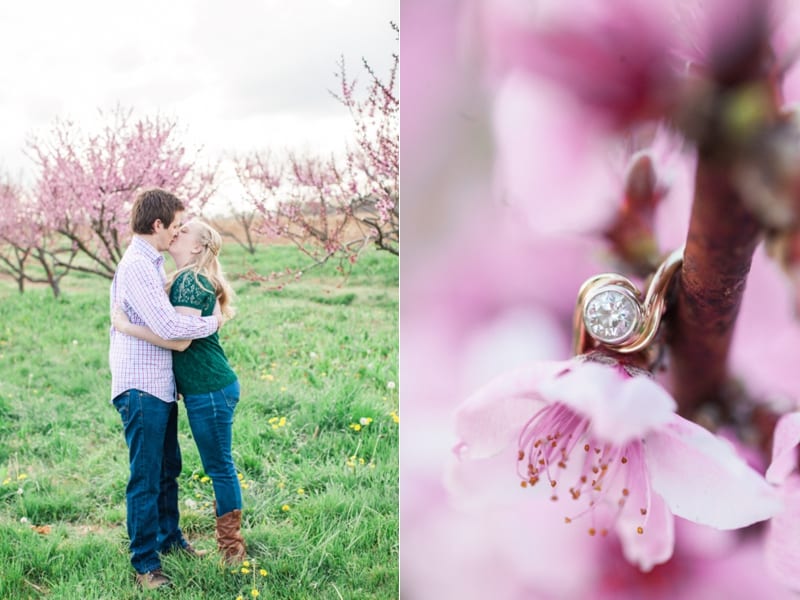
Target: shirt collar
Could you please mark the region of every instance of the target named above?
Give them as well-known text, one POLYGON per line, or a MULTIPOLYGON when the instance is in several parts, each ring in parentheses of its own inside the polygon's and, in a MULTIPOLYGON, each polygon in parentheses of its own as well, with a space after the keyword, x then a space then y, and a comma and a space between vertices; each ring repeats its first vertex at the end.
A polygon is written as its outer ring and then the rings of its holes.
POLYGON ((134 234, 131 244, 136 250, 146 256, 157 266, 163 264, 165 259, 162 254, 155 249, 152 245, 143 239, 134 234))

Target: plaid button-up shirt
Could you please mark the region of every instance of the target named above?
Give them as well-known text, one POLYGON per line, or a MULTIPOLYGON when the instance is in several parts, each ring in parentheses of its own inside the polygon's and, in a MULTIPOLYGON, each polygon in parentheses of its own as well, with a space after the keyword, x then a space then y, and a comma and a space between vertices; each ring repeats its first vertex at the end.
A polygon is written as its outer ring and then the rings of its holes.
MULTIPOLYGON (((160 337, 167 339, 194 339, 210 335, 218 329, 217 317, 198 317, 179 314, 170 303, 165 290, 166 277, 163 264, 165 259, 152 245, 135 235, 118 265, 110 290, 110 301, 111 311, 116 305, 123 309, 132 323, 147 326, 160 337)), ((112 380, 111 399, 130 389, 139 389, 167 402, 176 401, 176 390, 172 367, 172 352, 140 339, 120 333, 111 326, 109 358, 112 380)))

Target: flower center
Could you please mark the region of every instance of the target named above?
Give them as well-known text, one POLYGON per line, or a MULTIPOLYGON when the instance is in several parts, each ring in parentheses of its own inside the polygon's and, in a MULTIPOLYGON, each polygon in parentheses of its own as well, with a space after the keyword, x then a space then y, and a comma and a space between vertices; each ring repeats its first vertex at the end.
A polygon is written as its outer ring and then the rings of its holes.
MULTIPOLYGON (((517 468, 521 487, 530 489, 544 480, 551 489, 551 501, 558 501, 562 493, 578 504, 578 510, 564 519, 567 524, 589 512, 592 516, 592 524, 588 531, 589 535, 607 535, 608 530, 628 502, 633 486, 648 487, 645 473, 637 472, 643 469, 638 441, 619 446, 598 441, 589 432, 589 420, 562 404, 556 403, 542 409, 526 424, 520 436, 517 468), (559 483, 563 477, 573 482, 567 489, 559 483), (635 478, 644 476, 640 482, 635 478)), ((636 510, 642 518, 636 532, 644 533, 643 526, 647 519, 649 500, 645 496, 645 505, 636 510)))

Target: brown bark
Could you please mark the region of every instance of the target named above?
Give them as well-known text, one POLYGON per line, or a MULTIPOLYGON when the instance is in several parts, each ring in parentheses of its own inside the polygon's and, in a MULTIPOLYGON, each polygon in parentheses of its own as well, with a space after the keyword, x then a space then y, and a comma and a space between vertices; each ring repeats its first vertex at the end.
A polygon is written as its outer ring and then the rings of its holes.
POLYGON ((670 319, 671 370, 673 375, 674 394, 682 414, 691 415, 704 403, 720 403, 727 374, 727 362, 731 340, 753 254, 760 239, 761 228, 755 217, 746 209, 731 182, 731 166, 716 164, 701 157, 697 168, 695 193, 683 263, 677 288, 674 317, 670 319))

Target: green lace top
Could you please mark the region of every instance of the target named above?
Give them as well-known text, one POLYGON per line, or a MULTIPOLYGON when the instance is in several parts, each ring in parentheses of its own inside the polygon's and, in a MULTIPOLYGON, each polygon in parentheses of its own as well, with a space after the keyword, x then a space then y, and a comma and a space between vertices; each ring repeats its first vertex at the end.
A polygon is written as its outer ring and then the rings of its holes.
MULTIPOLYGON (((193 340, 190 346, 183 352, 173 351, 173 369, 178 392, 185 396, 212 392, 220 390, 236 380, 237 376, 230 366, 219 341, 218 331, 207 337, 193 340)), ((191 271, 185 271, 177 277, 170 291, 170 301, 175 306, 185 306, 202 310, 202 316, 212 315, 216 300, 212 285, 206 277, 199 275, 200 285, 191 271)))

